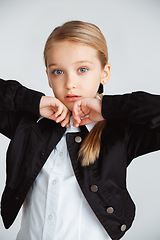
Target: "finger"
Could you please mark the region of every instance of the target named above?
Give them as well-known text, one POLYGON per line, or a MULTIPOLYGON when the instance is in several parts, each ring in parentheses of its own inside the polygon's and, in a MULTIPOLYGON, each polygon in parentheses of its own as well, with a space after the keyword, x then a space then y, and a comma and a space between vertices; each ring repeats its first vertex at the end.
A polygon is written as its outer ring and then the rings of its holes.
POLYGON ((77 107, 76 112, 74 111, 72 111, 72 114, 75 120, 78 122, 82 119, 81 118, 85 117, 87 114, 83 112, 81 108, 78 109, 77 107))
POLYGON ((54 114, 55 118, 56 118, 60 115, 61 115, 63 110, 63 106, 61 104, 57 106, 58 109, 57 110, 54 114))
POLYGON ((78 127, 81 121, 81 118, 78 116, 73 115, 73 125, 74 127, 78 127))
POLYGON ((93 121, 89 118, 85 118, 83 119, 82 119, 79 125, 81 126, 82 125, 86 125, 92 123, 93 122, 95 121, 93 121))
POLYGON ((73 121, 73 125, 74 127, 78 127, 80 125, 81 121, 81 118, 78 122, 75 118, 73 121))
POLYGON ((85 116, 84 109, 84 105, 83 107, 84 103, 83 105, 81 100, 76 102, 75 103, 73 106, 72 112, 74 116, 75 114, 75 118, 76 116, 81 117, 85 116))
POLYGON ((46 118, 48 118, 55 121, 56 118, 54 114, 54 111, 50 109, 45 109, 43 112, 42 116, 46 118))
POLYGON ((79 123, 81 121, 81 117, 79 116, 77 116, 73 115, 73 123, 77 123, 75 122, 79 123))
POLYGON ((56 122, 59 123, 57 122, 61 122, 66 118, 68 111, 67 109, 63 109, 60 115, 56 118, 56 122))
POLYGON ((64 120, 62 121, 61 122, 61 126, 64 127, 64 126, 69 127, 70 122, 70 118, 71 112, 70 114, 69 110, 64 120))
POLYGON ((55 121, 56 120, 56 116, 55 118, 54 114, 51 115, 46 118, 48 118, 55 121))
POLYGON ((76 101, 73 106, 72 111, 72 112, 75 116, 78 115, 78 111, 80 110, 81 100, 80 101, 76 101))

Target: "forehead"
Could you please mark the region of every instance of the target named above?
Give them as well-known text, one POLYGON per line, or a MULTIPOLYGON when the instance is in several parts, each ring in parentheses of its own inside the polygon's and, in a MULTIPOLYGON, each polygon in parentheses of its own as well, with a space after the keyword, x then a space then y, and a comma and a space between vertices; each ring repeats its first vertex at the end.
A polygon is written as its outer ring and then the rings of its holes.
POLYGON ((56 42, 48 49, 47 54, 47 62, 49 63, 53 61, 59 62, 68 61, 82 61, 86 60, 91 61, 98 60, 98 57, 97 50, 87 45, 81 44, 83 43, 79 43, 68 41, 58 41, 60 42, 56 42))

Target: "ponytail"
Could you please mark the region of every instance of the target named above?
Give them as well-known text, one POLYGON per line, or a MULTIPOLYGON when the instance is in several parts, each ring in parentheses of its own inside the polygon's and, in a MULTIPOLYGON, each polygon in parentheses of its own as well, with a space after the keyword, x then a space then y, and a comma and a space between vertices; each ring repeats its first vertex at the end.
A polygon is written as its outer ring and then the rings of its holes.
MULTIPOLYGON (((81 146, 78 154, 78 158, 81 159, 82 159, 82 161, 81 165, 84 166, 89 166, 89 165, 94 163, 99 156, 100 150, 101 138, 101 134, 106 124, 106 121, 108 120, 103 120, 97 123, 96 124, 89 133, 84 140, 81 146)), ((102 94, 98 94, 102 99, 103 95, 102 94)))

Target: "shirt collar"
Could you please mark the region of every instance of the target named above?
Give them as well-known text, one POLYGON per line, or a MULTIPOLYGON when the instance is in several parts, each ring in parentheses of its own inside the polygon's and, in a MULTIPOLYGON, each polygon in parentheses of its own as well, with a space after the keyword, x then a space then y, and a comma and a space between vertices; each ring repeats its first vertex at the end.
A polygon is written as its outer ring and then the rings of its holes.
MULTIPOLYGON (((68 127, 66 132, 79 132, 80 130, 79 126, 78 128, 77 128, 73 126, 73 118, 72 115, 70 119, 70 123, 69 127, 68 127)), ((92 123, 85 125, 88 131, 90 132, 96 123, 97 122, 93 123, 92 123)))
MULTIPOLYGON (((79 132, 80 130, 79 126, 78 128, 77 128, 73 126, 73 119, 72 121, 73 117, 71 116, 70 120, 70 124, 66 131, 67 132, 79 132)), ((92 123, 85 125, 88 131, 90 132, 95 125, 97 123, 95 122, 93 123, 92 123)), ((42 117, 41 115, 37 121, 37 123, 42 119, 44 118, 42 117)))

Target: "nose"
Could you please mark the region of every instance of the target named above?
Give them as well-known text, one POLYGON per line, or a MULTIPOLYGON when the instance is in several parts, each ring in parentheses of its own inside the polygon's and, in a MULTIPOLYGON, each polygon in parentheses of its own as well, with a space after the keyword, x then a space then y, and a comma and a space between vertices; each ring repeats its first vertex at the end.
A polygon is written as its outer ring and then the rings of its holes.
POLYGON ((74 76, 70 74, 69 73, 66 77, 65 85, 67 89, 77 88, 76 87, 76 83, 75 76, 74 76))

